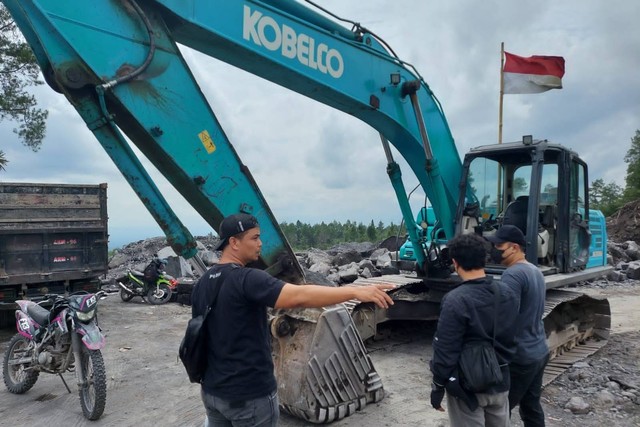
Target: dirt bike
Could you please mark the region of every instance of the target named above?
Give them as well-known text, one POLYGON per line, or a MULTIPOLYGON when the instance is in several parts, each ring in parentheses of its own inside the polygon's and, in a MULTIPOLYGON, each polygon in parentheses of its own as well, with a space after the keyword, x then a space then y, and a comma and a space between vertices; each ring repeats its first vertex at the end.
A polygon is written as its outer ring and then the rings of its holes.
POLYGON ((107 388, 105 367, 101 351, 105 344, 105 338, 98 326, 96 312, 98 300, 106 296, 106 292, 100 291, 95 294, 85 293, 66 296, 56 295, 46 295, 41 303, 25 300, 16 301, 19 307, 16 311, 16 324, 18 332, 11 340, 3 358, 3 380, 10 393, 23 394, 33 387, 41 372, 59 375, 67 390, 72 393, 61 373, 71 371, 75 372, 83 415, 90 420, 96 420, 102 415, 105 405, 107 388), (39 304, 52 304, 50 310, 39 304))
POLYGON ((159 259, 155 259, 146 267, 144 272, 129 269, 124 279, 118 282, 120 288, 120 296, 123 302, 127 302, 136 296, 140 296, 144 300, 148 300, 150 304, 158 305, 166 303, 170 300, 178 282, 177 280, 163 271, 166 261, 159 259))

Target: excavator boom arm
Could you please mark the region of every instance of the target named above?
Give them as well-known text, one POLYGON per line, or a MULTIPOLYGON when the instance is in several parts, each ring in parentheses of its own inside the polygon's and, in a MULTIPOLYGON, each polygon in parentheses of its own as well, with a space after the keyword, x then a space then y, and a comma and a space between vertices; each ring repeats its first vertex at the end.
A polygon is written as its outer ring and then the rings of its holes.
MULTIPOLYGON (((215 230, 223 216, 240 210, 257 216, 264 239, 261 259, 257 266, 287 280, 303 282, 303 272, 253 178, 238 156, 193 77, 176 44, 183 44, 350 114, 370 124, 400 152, 424 188, 447 235, 452 236, 461 164, 454 142, 439 104, 422 78, 362 28, 352 32, 293 0, 223 2, 195 0, 117 1, 95 1, 88 7, 80 1, 30 0, 4 0, 35 53, 48 82, 70 100, 167 235, 173 247, 186 258, 195 254, 193 238, 180 222, 129 147, 125 134, 215 230)), ((408 225, 414 221, 412 212, 403 212, 408 225)))

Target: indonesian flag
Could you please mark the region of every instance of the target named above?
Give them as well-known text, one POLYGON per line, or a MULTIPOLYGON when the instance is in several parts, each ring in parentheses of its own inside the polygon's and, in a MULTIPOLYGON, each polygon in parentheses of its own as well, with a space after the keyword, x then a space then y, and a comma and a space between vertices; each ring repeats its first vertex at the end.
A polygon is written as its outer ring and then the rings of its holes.
POLYGON ((521 94, 540 93, 552 89, 562 89, 562 84, 561 79, 564 74, 564 58, 556 56, 540 56, 522 57, 505 52, 506 58, 503 71, 503 80, 504 84, 503 89, 503 94, 521 94))

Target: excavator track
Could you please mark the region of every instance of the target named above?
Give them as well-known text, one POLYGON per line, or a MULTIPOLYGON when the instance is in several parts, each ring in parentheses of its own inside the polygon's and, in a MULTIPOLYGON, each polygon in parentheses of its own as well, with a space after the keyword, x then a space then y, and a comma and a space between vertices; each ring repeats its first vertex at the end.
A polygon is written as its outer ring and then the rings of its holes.
POLYGON ((552 289, 547 291, 544 316, 543 318, 550 352, 550 360, 546 366, 543 378, 543 386, 547 385, 575 363, 594 353, 606 344, 609 338, 611 322, 611 314, 609 302, 605 299, 601 299, 575 292, 563 290, 552 289))

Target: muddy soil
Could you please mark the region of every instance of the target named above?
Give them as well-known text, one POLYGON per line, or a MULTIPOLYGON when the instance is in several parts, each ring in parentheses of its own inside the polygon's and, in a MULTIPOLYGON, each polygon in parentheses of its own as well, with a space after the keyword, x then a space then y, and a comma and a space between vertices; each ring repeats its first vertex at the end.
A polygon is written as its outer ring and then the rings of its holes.
MULTIPOLYGON (((174 304, 154 307, 140 302, 137 298, 125 304, 115 295, 100 303, 100 323, 106 335, 107 345, 103 352, 107 371, 108 385, 107 405, 103 417, 90 425, 103 426, 196 426, 202 424, 204 411, 200 400, 198 387, 189 383, 176 354, 185 325, 190 316, 190 308, 174 304)), ((543 398, 548 426, 640 426, 640 317, 640 283, 627 281, 624 285, 612 285, 597 289, 587 288, 588 292, 610 297, 613 314, 613 335, 607 346, 585 360, 586 364, 570 369, 543 390, 543 398), (564 406, 573 397, 579 397, 590 406, 585 414, 574 414, 564 406), (613 400, 603 398, 602 390, 608 390, 613 400)), ((427 366, 431 356, 431 343, 435 325, 431 323, 402 323, 384 325, 385 338, 367 344, 373 361, 383 380, 387 397, 332 426, 448 426, 447 416, 432 409, 428 404, 430 377, 427 366)), ((0 384, 0 425, 25 426, 89 425, 82 415, 73 375, 69 373, 64 376, 73 393, 68 393, 58 377, 42 373, 33 389, 23 395, 12 395, 0 384)), ((280 425, 285 427, 302 426, 307 424, 283 414, 280 425)), ((0 331, 0 353, 4 352, 12 331, 0 331)), ((513 425, 521 426, 518 415, 514 414, 513 425)))

